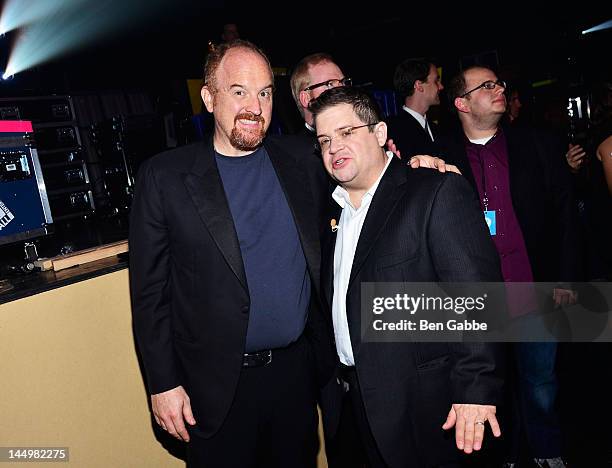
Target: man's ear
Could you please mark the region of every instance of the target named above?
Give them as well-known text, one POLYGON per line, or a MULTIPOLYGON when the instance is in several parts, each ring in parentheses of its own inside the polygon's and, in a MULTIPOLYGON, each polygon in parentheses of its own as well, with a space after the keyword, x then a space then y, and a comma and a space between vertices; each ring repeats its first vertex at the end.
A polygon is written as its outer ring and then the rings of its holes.
POLYGON ((464 113, 468 113, 469 111, 469 107, 466 103, 464 98, 457 97, 454 101, 454 105, 458 111, 464 113))
POLYGON ((308 106, 311 100, 308 92, 306 91, 300 91, 299 96, 299 101, 303 108, 308 109, 308 106))
POLYGON ((423 82, 419 80, 416 80, 414 86, 415 90, 419 92, 423 92, 424 90, 423 86, 423 82))
POLYGON ((212 92, 210 88, 206 85, 204 85, 201 90, 201 96, 206 108, 208 112, 212 113, 214 109, 214 97, 212 92))
POLYGON ((386 123, 384 121, 380 121, 374 128, 374 132, 377 138, 378 143, 382 147, 386 144, 387 140, 387 134, 388 132, 386 123))

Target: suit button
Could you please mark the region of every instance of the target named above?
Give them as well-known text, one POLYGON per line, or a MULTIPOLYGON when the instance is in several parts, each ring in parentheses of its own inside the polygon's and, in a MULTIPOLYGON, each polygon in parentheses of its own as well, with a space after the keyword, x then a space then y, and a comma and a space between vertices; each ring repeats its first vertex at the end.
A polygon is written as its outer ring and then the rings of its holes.
POLYGON ((245 314, 247 314, 249 312, 250 306, 246 305, 241 307, 241 312, 245 314))

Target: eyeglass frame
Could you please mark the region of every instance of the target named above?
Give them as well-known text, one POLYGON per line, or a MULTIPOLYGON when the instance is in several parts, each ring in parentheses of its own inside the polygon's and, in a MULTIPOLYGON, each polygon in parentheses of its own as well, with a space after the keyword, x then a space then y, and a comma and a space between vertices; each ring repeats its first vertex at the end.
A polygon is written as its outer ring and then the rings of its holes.
POLYGON ((332 79, 322 82, 311 85, 303 89, 303 91, 307 92, 320 87, 325 86, 328 90, 333 87, 329 85, 333 82, 338 82, 339 86, 341 84, 344 86, 352 86, 352 78, 348 77, 346 77, 339 79, 332 79))
POLYGON ((478 90, 479 89, 484 88, 490 90, 494 90, 496 86, 499 86, 505 89, 507 89, 507 83, 503 80, 499 80, 499 79, 495 81, 491 80, 488 80, 482 83, 476 87, 459 96, 459 98, 464 98, 471 93, 478 90), (492 82, 493 86, 488 88, 487 84, 492 82))
MULTIPOLYGON (((353 131, 357 129, 378 125, 380 122, 372 123, 356 126, 350 126, 339 129, 340 131, 345 132, 344 138, 353 134, 353 131), (348 134, 345 133, 348 132, 348 134)), ((317 135, 317 141, 315 144, 316 149, 323 151, 323 146, 326 146, 326 148, 331 147, 331 143, 333 139, 340 135, 336 134, 335 136, 331 137, 324 135, 320 136, 329 138, 329 142, 324 145, 322 145, 317 135)))

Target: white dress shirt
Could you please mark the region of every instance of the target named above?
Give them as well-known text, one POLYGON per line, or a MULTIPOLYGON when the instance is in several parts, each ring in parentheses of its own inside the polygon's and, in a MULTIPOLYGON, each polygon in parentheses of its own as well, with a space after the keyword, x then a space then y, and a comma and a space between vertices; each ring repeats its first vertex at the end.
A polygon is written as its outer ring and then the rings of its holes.
POLYGON ((414 117, 424 130, 428 132, 432 141, 434 141, 434 138, 432 133, 430 127, 427 122, 426 116, 424 116, 410 108, 404 105, 403 110, 407 112, 414 117))
POLYGON ((355 364, 351 342, 346 310, 346 298, 350 276, 356 249, 362 228, 375 192, 393 157, 393 153, 387 152, 388 160, 379 177, 369 190, 362 196, 360 208, 355 209, 351 203, 349 193, 339 185, 332 194, 333 199, 340 205, 342 211, 338 225, 337 236, 334 253, 333 288, 332 314, 336 348, 340 361, 347 366, 354 366, 355 364))

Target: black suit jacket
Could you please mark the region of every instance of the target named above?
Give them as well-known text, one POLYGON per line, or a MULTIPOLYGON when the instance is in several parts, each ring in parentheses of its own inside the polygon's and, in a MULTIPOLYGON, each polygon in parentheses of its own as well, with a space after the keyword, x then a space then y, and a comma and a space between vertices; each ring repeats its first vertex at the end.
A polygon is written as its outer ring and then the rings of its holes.
MULTIPOLYGON (((212 140, 163 153, 142 164, 138 175, 136 195, 132 206, 130 237, 130 272, 134 329, 146 376, 149 393, 154 394, 183 385, 191 399, 192 408, 200 430, 204 436, 210 436, 219 429, 230 407, 242 367, 250 305, 246 277, 235 227, 215 160, 212 140)), ((317 188, 326 183, 320 163, 313 158, 302 157, 292 150, 293 139, 268 139, 264 143, 285 194, 297 228, 313 285, 306 335, 318 347, 320 360, 319 376, 326 381, 332 348, 328 327, 323 324, 317 286, 320 281, 320 232, 317 227, 326 192, 317 188)))
MULTIPOLYGON (((499 281, 501 277, 497 254, 486 228, 475 197, 466 181, 458 175, 422 169, 414 170, 407 168, 404 162, 394 158, 380 182, 366 217, 355 253, 346 300, 347 315, 361 394, 373 435, 384 459, 392 467, 427 466, 453 462, 460 454, 454 444, 454 431, 445 432, 441 429, 452 403, 497 404, 500 396, 501 378, 499 346, 480 343, 361 343, 360 332, 360 286, 362 282, 426 282, 499 281)), ((338 382, 333 379, 324 391, 322 405, 327 435, 333 437, 337 429, 342 391, 338 382)), ((331 307, 333 292, 333 262, 336 234, 331 232, 328 225, 323 243, 322 286, 327 306, 331 307)), ((340 208, 334 201, 330 206, 329 218, 339 219, 340 208)))
MULTIPOLYGON (((579 280, 582 275, 580 268, 580 257, 579 220, 573 193, 570 173, 563 156, 565 152, 561 142, 546 134, 539 134, 529 129, 504 126, 503 131, 507 142, 510 191, 513 207, 522 231, 535 281, 558 281, 569 282, 579 280)), ((444 135, 439 141, 441 156, 448 163, 456 165, 471 185, 478 196, 473 173, 466 153, 465 144, 466 138, 460 127, 455 131, 444 135)))
POLYGON ((421 154, 437 156, 439 152, 437 145, 438 131, 437 126, 432 122, 428 122, 435 140, 433 142, 425 130, 417 120, 405 110, 401 109, 398 115, 390 118, 386 120, 388 127, 388 138, 392 138, 402 158, 407 160, 412 156, 421 154))

